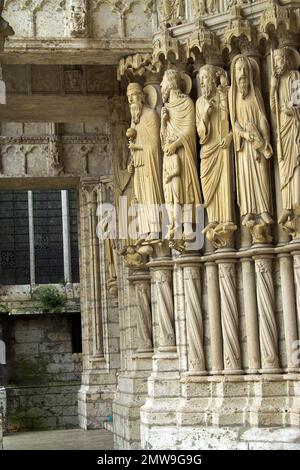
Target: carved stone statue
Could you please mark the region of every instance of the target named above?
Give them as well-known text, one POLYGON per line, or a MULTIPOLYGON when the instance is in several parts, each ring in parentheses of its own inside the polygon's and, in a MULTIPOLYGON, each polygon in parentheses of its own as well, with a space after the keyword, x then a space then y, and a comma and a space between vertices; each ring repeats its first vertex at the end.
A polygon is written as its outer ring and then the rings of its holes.
POLYGON ((78 37, 85 36, 87 31, 87 7, 86 0, 70 0, 70 10, 69 27, 70 35, 74 37, 78 37))
POLYGON ((185 16, 185 4, 184 0, 162 0, 162 21, 168 26, 173 26, 181 23, 185 16))
POLYGON ((193 12, 195 17, 200 17, 206 14, 207 12, 206 8, 206 4, 205 0, 192 0, 192 4, 193 12))
POLYGON ((133 174, 134 188, 134 192, 138 205, 138 215, 139 235, 140 239, 149 242, 159 238, 160 226, 160 206, 162 203, 161 176, 161 158, 159 134, 160 125, 158 116, 156 112, 145 104, 145 99, 142 88, 138 83, 132 83, 128 85, 127 94, 132 119, 131 123, 131 127, 127 132, 127 136, 129 140, 129 148, 133 157, 128 167, 129 174, 133 174))
POLYGON ((207 210, 209 223, 204 230, 209 241, 215 246, 219 248, 227 246, 232 234, 238 227, 232 222, 234 221, 232 202, 233 187, 232 182, 232 166, 231 162, 232 154, 231 150, 232 134, 229 130, 228 90, 226 72, 220 68, 212 65, 204 65, 200 70, 200 83, 202 96, 198 100, 196 104, 196 114, 197 128, 200 139, 201 149, 201 181, 205 205, 207 210), (221 78, 221 83, 218 88, 218 82, 221 78))
POLYGON ((268 161, 273 153, 270 141, 270 131, 260 90, 256 84, 259 76, 258 65, 254 60, 242 55, 238 55, 232 60, 231 77, 231 86, 229 92, 229 102, 235 149, 238 202, 243 225, 249 227, 254 243, 266 243, 272 241, 267 227, 273 223, 271 215, 271 198, 269 170, 268 161))
POLYGON ((190 97, 185 94, 181 91, 181 78, 179 72, 171 69, 166 71, 161 86, 164 105, 162 109, 161 140, 164 153, 164 158, 163 181, 165 198, 170 222, 167 238, 171 241, 170 246, 175 249, 180 248, 178 251, 184 251, 185 241, 191 240, 192 228, 192 223, 195 218, 195 206, 201 203, 200 186, 196 166, 196 149, 195 114, 194 104, 190 97), (175 242, 178 238, 178 223, 182 223, 178 218, 178 211, 182 211, 184 209, 183 213, 184 231, 180 242, 175 242), (185 204, 190 206, 183 207, 185 204), (193 210, 188 211, 189 207, 193 210))
POLYGON ((300 238, 300 103, 299 88, 300 72, 297 70, 300 65, 300 56, 297 51, 287 47, 274 51, 274 74, 272 78, 270 98, 272 112, 276 113, 277 121, 277 135, 278 141, 277 150, 279 166, 283 211, 279 219, 279 224, 295 238, 300 238), (297 80, 298 82, 298 94, 297 91, 297 80))

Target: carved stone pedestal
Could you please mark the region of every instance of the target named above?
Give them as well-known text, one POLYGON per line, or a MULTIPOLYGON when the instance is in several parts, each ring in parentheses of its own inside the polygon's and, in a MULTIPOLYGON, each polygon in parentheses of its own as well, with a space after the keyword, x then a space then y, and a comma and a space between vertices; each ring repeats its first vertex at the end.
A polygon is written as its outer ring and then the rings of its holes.
POLYGON ((134 370, 129 373, 124 373, 119 376, 116 396, 113 405, 113 424, 115 449, 123 449, 132 450, 141 448, 140 415, 140 410, 147 398, 147 381, 152 369, 152 352, 145 352, 143 353, 137 353, 133 358, 133 364, 134 370))
POLYGON ((153 362, 152 373, 148 380, 148 397, 145 404, 141 409, 141 443, 143 449, 165 449, 175 447, 175 441, 172 440, 173 431, 168 431, 176 426, 176 413, 179 407, 180 387, 179 360, 178 356, 176 352, 160 352, 153 357, 153 362))

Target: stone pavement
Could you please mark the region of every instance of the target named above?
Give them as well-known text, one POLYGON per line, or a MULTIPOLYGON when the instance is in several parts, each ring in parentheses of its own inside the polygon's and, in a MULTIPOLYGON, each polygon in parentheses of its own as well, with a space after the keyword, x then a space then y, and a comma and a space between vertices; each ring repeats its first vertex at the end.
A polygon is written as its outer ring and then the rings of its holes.
POLYGON ((113 449, 113 435, 111 432, 104 430, 95 430, 85 431, 81 429, 75 429, 71 430, 61 430, 18 433, 9 435, 4 437, 4 442, 3 446, 4 450, 109 450, 113 449))

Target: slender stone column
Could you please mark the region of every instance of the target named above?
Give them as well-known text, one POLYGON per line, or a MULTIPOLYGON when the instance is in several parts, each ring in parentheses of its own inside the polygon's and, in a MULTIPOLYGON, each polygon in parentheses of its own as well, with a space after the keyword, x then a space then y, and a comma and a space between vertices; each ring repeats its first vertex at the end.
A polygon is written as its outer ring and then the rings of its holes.
POLYGON ((202 315, 201 300, 200 266, 196 264, 188 264, 183 266, 184 276, 184 286, 185 296, 186 314, 187 336, 189 373, 192 375, 206 375, 204 347, 204 331, 202 315))
POLYGON ((61 190, 62 210, 62 217, 63 239, 63 244, 64 266, 64 274, 65 282, 69 285, 72 281, 71 257, 71 251, 70 228, 70 222, 69 203, 68 190, 61 190))
POLYGON ((152 330, 152 321, 151 302, 150 281, 150 277, 148 272, 142 272, 140 273, 135 273, 129 277, 129 279, 135 287, 136 297, 136 304, 138 309, 137 322, 137 344, 138 346, 137 353, 142 353, 149 352, 153 351, 152 330))
POLYGON ((28 191, 28 206, 29 228, 29 240, 30 262, 30 281, 31 285, 35 285, 36 281, 35 274, 35 247, 34 230, 33 209, 33 193, 32 191, 28 191))
POLYGON ((150 265, 154 283, 158 314, 159 332, 158 348, 159 352, 176 352, 174 309, 172 282, 172 260, 162 260, 161 263, 156 259, 155 264, 150 265))
POLYGON ((242 258, 241 260, 242 266, 244 303, 244 307, 246 327, 247 346, 248 358, 248 368, 245 373, 251 374, 255 374, 259 372, 261 366, 260 361, 259 336, 258 329, 257 303, 256 298, 255 273, 254 264, 251 258, 242 258))
POLYGON ((210 374, 214 375, 218 375, 222 373, 224 367, 223 362, 222 335, 221 321, 220 304, 220 298, 218 274, 218 265, 214 262, 209 262, 205 264, 206 268, 207 278, 208 306, 210 329, 211 353, 211 368, 210 374))
POLYGON ((298 337, 297 324, 297 316, 295 298, 295 289, 293 271, 293 260, 291 256, 287 254, 281 254, 277 257, 279 258, 281 279, 282 302, 284 325, 285 338, 287 358, 287 365, 286 372, 296 372, 299 370, 299 366, 295 365, 293 359, 294 347, 298 337))
POLYGON ((223 344, 224 366, 224 374, 239 374, 243 373, 241 366, 241 356, 239 340, 239 323, 237 301, 236 283, 235 260, 229 260, 227 261, 218 261, 219 269, 219 281, 221 296, 221 308, 222 324, 223 344))
POLYGON ((93 355, 97 357, 103 357, 103 342, 102 321, 101 302, 100 279, 99 246, 99 242, 96 231, 97 227, 97 209, 99 185, 97 184, 85 183, 82 189, 85 200, 85 206, 87 221, 87 233, 86 231, 87 240, 85 246, 85 255, 88 256, 88 263, 86 266, 87 269, 85 274, 88 278, 88 283, 89 289, 87 303, 88 307, 92 314, 92 326, 93 348, 93 355))
POLYGON ((294 261, 294 280, 296 291, 297 314, 298 324, 298 337, 300 340, 300 251, 292 252, 292 253, 294 261))
POLYGON ((255 262, 256 278, 257 298, 259 317, 259 330, 260 340, 262 373, 278 373, 282 371, 279 367, 278 346, 278 333, 275 315, 275 297, 272 267, 273 260, 271 255, 259 255, 254 257, 255 262))

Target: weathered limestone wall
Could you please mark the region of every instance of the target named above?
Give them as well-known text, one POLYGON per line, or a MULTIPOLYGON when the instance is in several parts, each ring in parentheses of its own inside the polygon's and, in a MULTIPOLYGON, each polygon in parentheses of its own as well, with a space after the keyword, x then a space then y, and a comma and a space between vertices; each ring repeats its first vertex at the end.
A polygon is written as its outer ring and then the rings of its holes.
POLYGON ((4 318, 3 314, 1 323, 4 327, 5 342, 7 346, 6 402, 7 423, 8 429, 15 430, 42 429, 60 428, 78 425, 77 404, 77 395, 80 384, 80 376, 82 368, 81 354, 74 354, 72 348, 72 316, 63 314, 56 314, 29 316, 11 316, 4 318))

